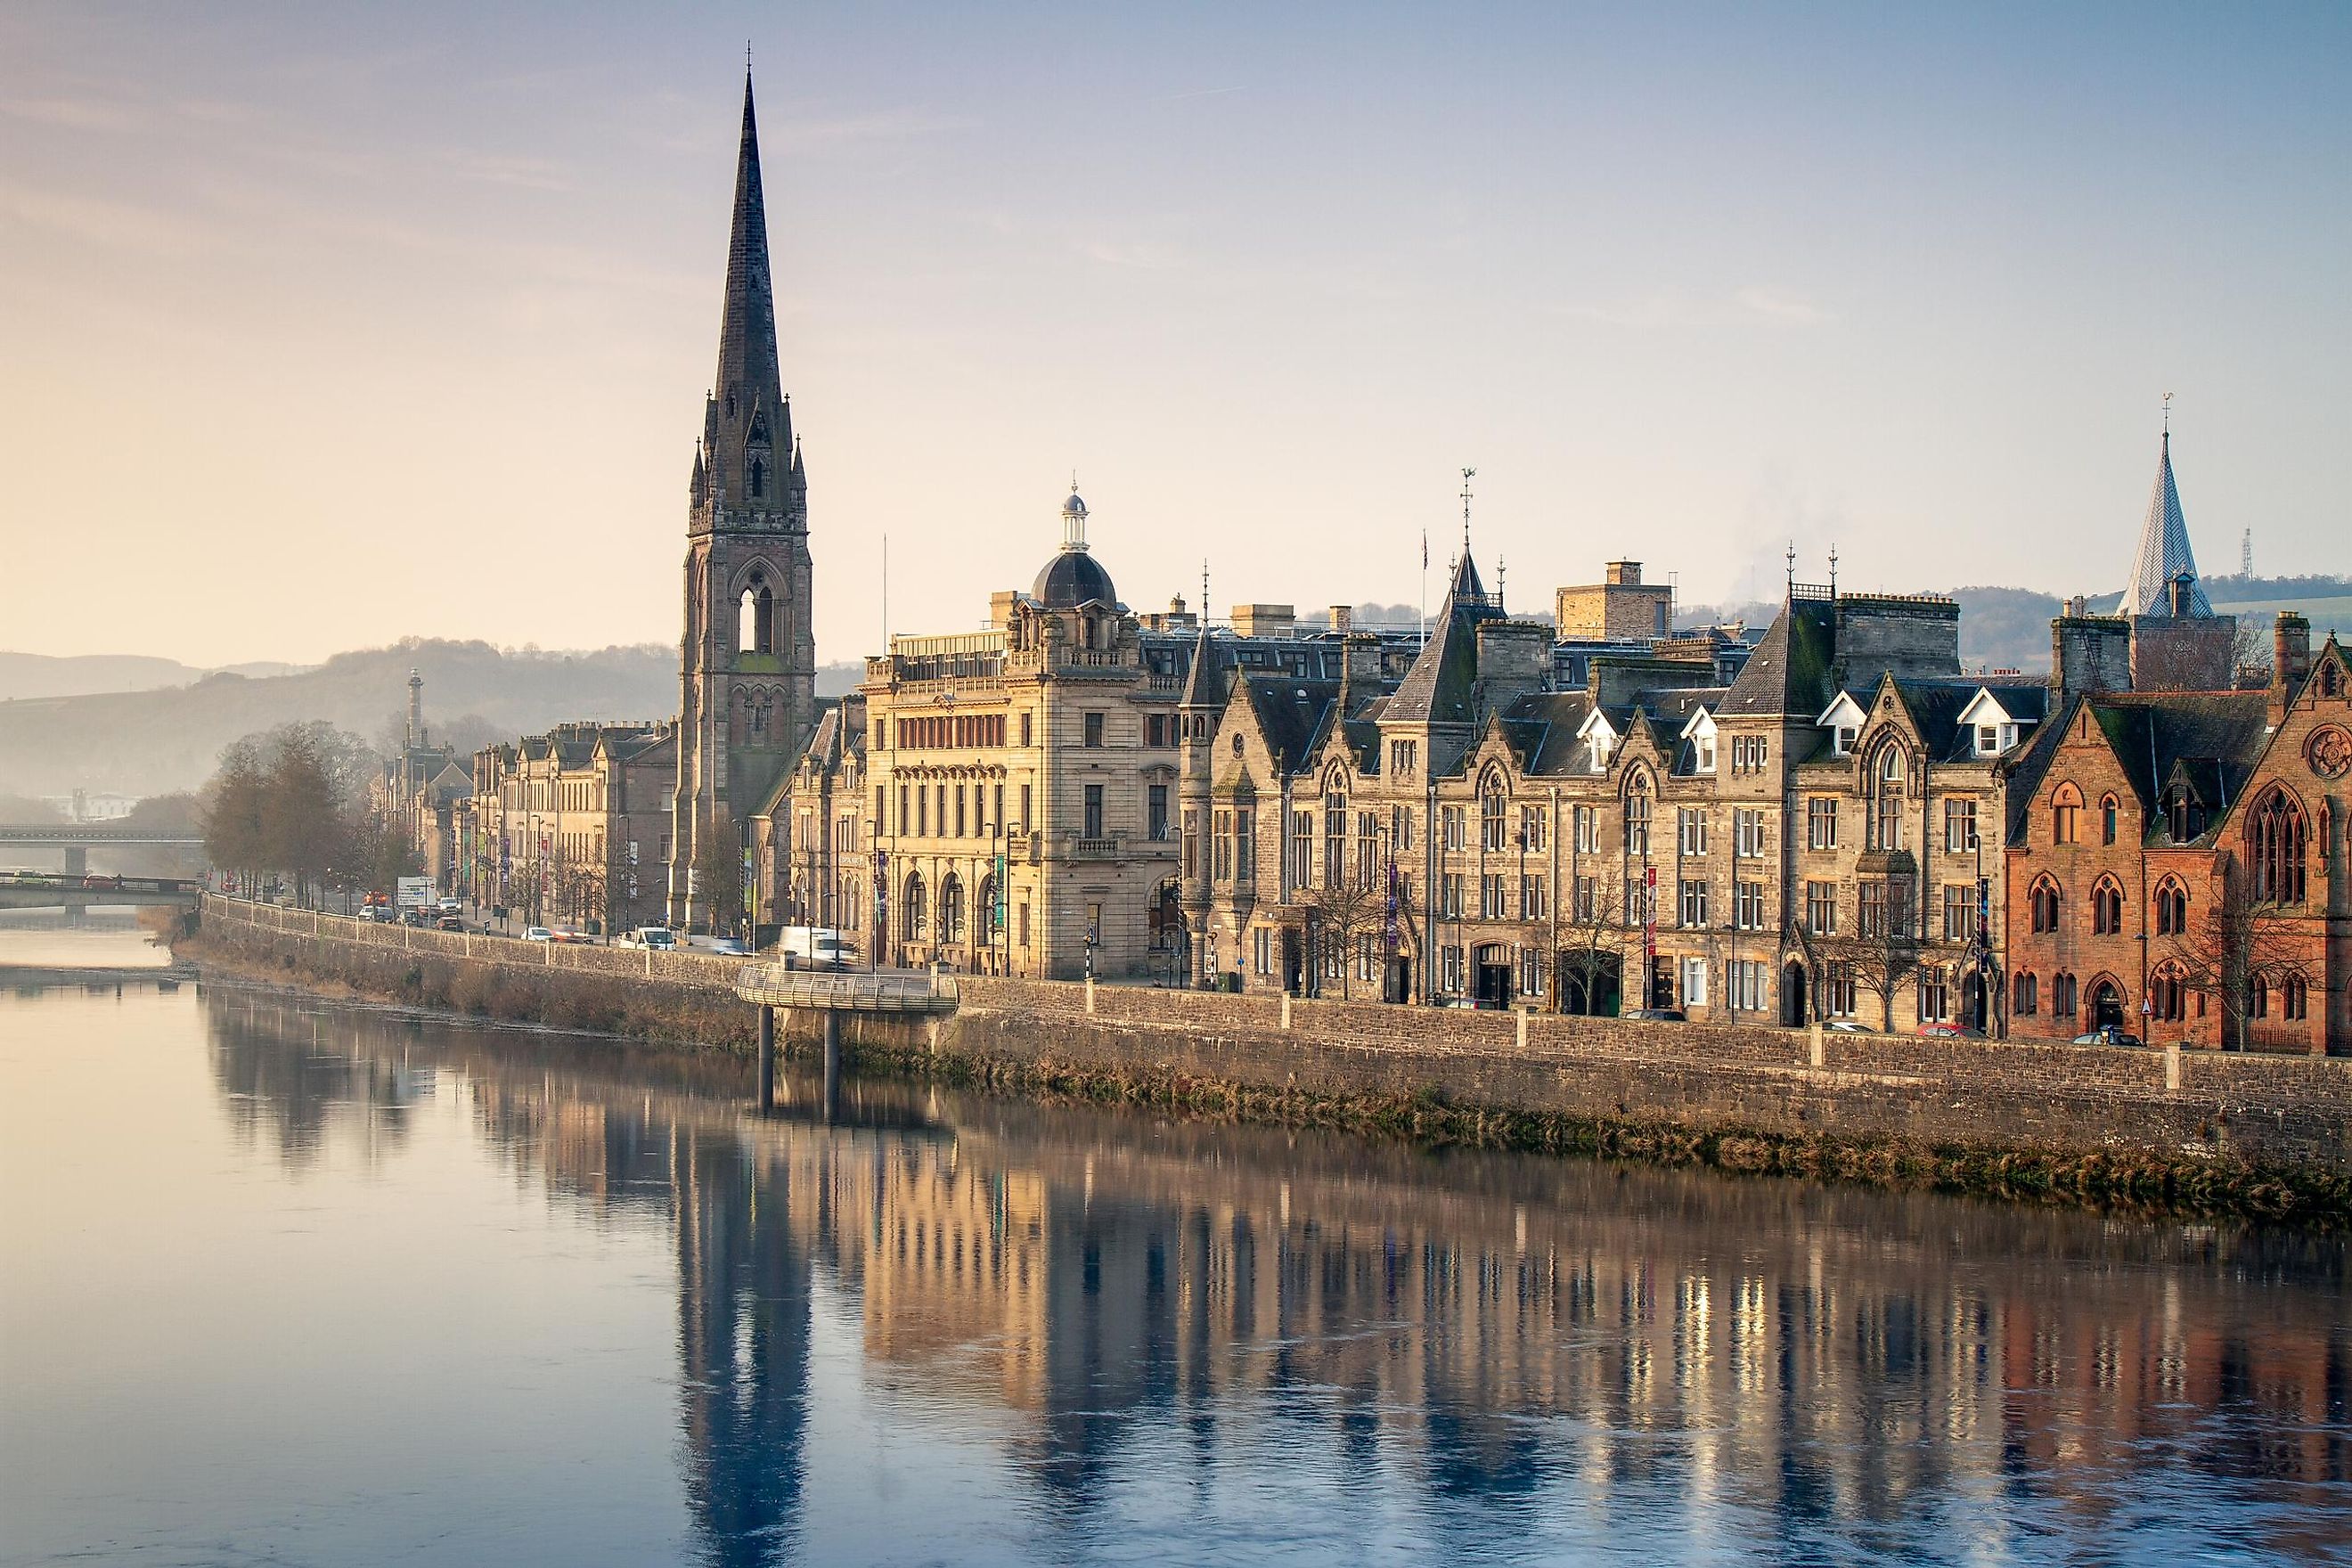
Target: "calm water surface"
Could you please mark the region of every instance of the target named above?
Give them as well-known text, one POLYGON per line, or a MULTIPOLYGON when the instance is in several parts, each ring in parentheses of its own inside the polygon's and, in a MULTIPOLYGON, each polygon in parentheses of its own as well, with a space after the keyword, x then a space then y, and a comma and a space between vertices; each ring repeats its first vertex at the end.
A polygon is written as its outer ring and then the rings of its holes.
POLYGON ((0 1563, 2352 1563, 2352 1336, 2341 1242, 1614 1167, 1472 1157, 853 1085, 831 1127, 805 1110, 762 1124, 742 1113, 747 1077, 733 1065, 222 987, 0 993, 0 1563))

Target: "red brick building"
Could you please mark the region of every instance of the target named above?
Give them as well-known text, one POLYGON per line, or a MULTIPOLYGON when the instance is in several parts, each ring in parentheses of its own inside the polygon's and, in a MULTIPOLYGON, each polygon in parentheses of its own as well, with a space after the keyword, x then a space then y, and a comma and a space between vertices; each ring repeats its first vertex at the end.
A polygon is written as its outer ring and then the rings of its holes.
POLYGON ((2006 973, 2011 1034, 2064 1038, 2109 1023, 2158 1041, 2317 1053, 2352 1051, 2352 878, 2347 874, 2344 816, 2352 795, 2352 672, 2333 637, 2314 657, 2305 620, 2280 616, 2270 690, 2240 692, 2101 692, 2073 695, 2013 770, 2010 790, 2006 973))

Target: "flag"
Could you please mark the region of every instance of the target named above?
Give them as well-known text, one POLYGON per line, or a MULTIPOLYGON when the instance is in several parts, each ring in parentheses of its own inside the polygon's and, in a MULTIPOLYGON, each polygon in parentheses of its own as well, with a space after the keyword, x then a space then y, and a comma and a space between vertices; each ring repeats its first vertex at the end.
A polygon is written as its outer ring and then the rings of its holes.
POLYGON ((1423 571, 1427 569, 1429 563, 1429 556, 1426 531, 1424 529, 1422 539, 1422 558, 1421 564, 1423 571))

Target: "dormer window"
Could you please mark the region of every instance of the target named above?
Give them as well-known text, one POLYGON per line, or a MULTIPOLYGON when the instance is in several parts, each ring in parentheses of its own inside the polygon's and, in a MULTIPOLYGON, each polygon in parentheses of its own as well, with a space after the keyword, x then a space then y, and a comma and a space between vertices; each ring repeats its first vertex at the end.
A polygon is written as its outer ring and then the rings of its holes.
POLYGON ((1850 754, 1859 738, 1857 728, 1841 726, 1835 731, 1833 748, 1836 754, 1841 755, 1850 754))
POLYGON ((1996 725, 1979 725, 1976 729, 1977 752, 1979 756, 1997 756, 2001 752, 2000 728, 1996 725))
POLYGON ((1694 766, 1696 773, 1711 774, 1717 771, 1717 749, 1715 738, 1711 734, 1702 736, 1696 741, 1694 766))

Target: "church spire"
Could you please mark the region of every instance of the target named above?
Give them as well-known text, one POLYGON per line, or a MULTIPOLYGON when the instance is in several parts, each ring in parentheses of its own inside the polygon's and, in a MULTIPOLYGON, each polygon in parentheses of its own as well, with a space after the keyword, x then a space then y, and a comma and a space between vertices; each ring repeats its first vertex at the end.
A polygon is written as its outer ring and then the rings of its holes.
POLYGON ((2128 616, 2164 616, 2171 614, 2172 584, 2185 574, 2189 579, 2187 613, 2197 617, 2214 614, 2202 584, 2199 580, 2169 458, 2168 406, 2167 426, 2160 438, 2159 464, 2128 584, 2116 613, 2128 616))
POLYGON ((793 446, 789 409, 781 388, 770 262, 752 84, 747 65, 717 374, 706 424, 712 499, 719 508, 780 510, 784 487, 780 467, 792 462, 793 446))

